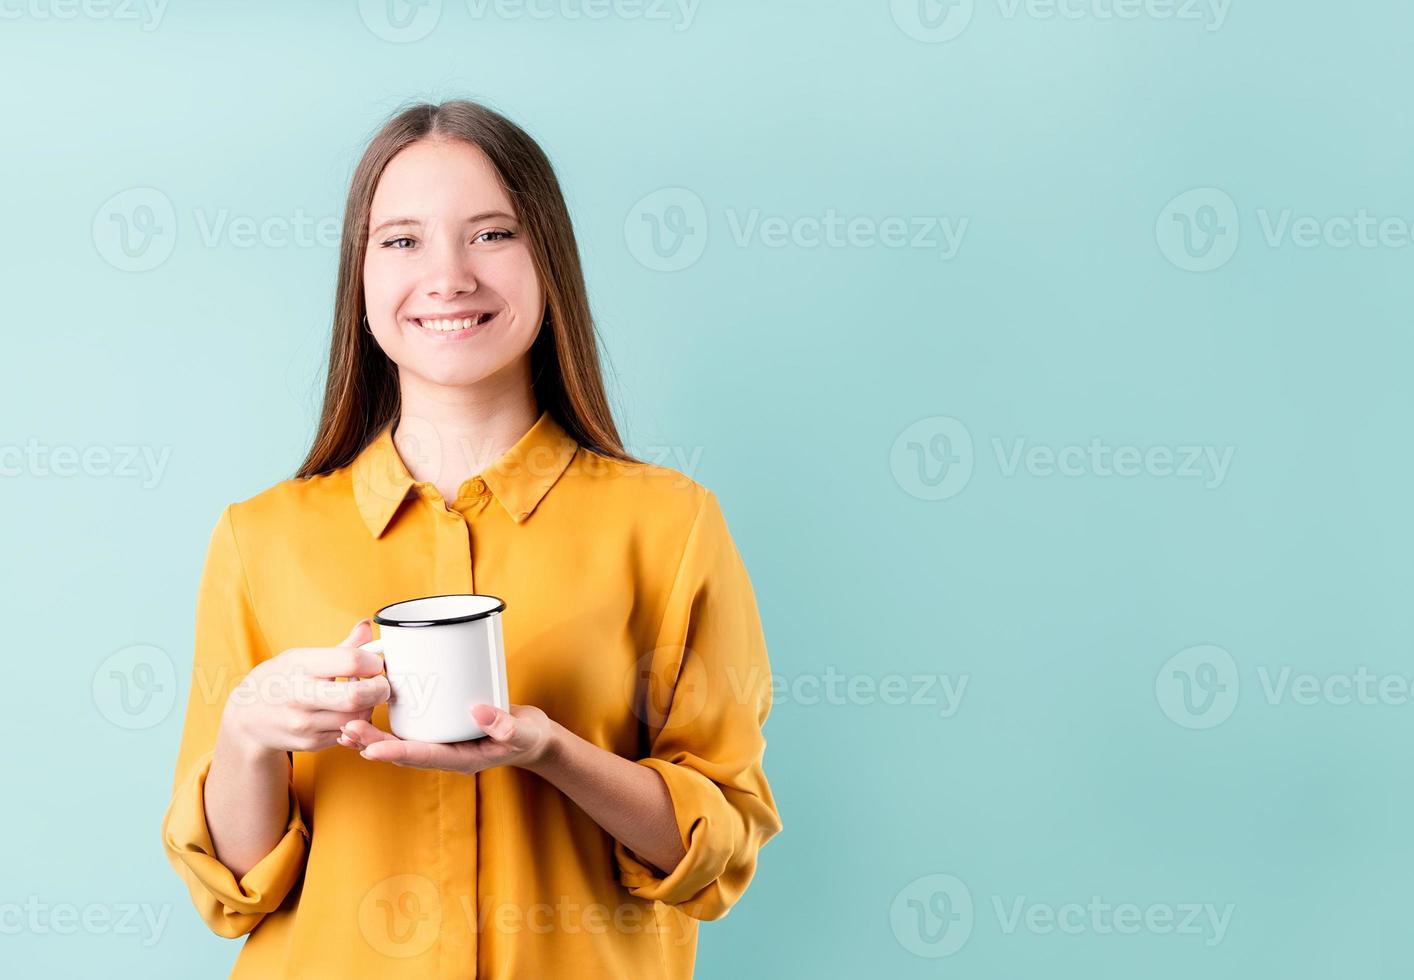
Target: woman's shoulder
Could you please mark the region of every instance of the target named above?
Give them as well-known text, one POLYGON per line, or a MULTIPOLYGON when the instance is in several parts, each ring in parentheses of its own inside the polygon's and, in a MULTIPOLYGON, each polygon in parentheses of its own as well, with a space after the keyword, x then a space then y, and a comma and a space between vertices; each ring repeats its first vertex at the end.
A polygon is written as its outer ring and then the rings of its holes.
POLYGON ((632 517, 637 522, 648 521, 665 527, 686 529, 691 526, 703 505, 714 497, 713 491, 694 477, 691 462, 681 469, 653 459, 632 461, 619 460, 582 447, 563 476, 575 496, 582 493, 592 497, 596 508, 612 508, 632 517))
POLYGON ((326 473, 304 478, 291 478, 279 481, 251 495, 232 501, 228 507, 232 524, 239 537, 247 536, 297 538, 319 529, 328 522, 347 518, 345 511, 353 507, 349 465, 326 473))

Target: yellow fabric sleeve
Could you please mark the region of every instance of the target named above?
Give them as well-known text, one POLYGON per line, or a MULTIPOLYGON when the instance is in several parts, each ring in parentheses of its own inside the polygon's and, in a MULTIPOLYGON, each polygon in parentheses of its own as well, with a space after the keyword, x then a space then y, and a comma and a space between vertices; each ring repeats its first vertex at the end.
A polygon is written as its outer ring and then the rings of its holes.
POLYGON ((752 587, 715 495, 705 491, 665 607, 654 649, 646 656, 641 714, 651 752, 637 762, 658 772, 667 786, 686 857, 666 876, 617 842, 614 850, 622 884, 635 896, 670 904, 697 920, 721 919, 740 898, 755 872, 758 850, 783 827, 762 767, 765 741, 762 729, 771 705, 771 680, 764 636, 752 587))
POLYGON ((292 781, 290 786, 287 831, 277 845, 239 880, 217 859, 207 824, 203 791, 213 758, 221 716, 231 691, 252 668, 270 655, 256 617, 236 539, 233 507, 228 506, 221 514, 211 536, 197 596, 195 638, 191 684, 174 779, 173 794, 162 821, 162 839, 167 858, 187 886, 198 913, 215 933, 232 939, 254 930, 263 916, 279 907, 304 869, 309 837, 292 781))

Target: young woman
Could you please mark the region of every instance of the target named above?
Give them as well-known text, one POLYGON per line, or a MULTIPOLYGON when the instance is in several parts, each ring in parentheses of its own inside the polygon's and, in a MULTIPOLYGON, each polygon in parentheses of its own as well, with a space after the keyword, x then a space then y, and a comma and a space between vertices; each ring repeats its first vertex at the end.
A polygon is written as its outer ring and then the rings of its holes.
POLYGON ((162 823, 165 850, 209 928, 226 938, 247 935, 234 977, 681 978, 692 976, 698 921, 723 917, 753 878, 759 848, 782 827, 762 766, 771 674, 753 591, 714 494, 679 472, 637 461, 624 452, 607 404, 572 225, 552 167, 534 140, 507 119, 475 103, 456 101, 401 111, 376 134, 357 167, 347 201, 325 402, 314 444, 295 477, 224 509, 214 528, 198 593, 193 675, 171 802, 162 823), (387 730, 388 683, 379 658, 358 648, 372 638, 369 613, 402 599, 461 592, 500 596, 512 710, 466 705, 487 737, 448 745, 401 741, 387 730))

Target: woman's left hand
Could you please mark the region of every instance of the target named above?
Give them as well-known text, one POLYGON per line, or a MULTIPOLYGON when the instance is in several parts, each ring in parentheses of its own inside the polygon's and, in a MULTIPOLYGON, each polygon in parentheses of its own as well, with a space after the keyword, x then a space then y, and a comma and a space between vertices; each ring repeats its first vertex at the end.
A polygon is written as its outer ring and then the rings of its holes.
POLYGON ((424 769, 436 769, 468 774, 503 765, 514 765, 532 769, 547 757, 553 735, 553 723, 540 708, 529 705, 512 705, 509 712, 490 705, 476 704, 470 710, 476 723, 487 733, 486 737, 454 743, 431 743, 403 740, 360 719, 351 720, 342 726, 338 744, 358 750, 365 759, 424 769))

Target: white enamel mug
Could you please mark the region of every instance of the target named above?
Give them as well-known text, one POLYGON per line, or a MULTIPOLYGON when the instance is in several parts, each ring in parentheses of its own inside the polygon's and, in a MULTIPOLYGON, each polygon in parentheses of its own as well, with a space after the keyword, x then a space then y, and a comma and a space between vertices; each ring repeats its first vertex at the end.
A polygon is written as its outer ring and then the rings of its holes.
POLYGON ((480 738, 486 735, 469 712, 473 704, 484 703, 509 711, 501 614, 506 604, 496 596, 454 593, 406 600, 381 608, 372 620, 380 626, 380 638, 363 645, 362 649, 382 656, 391 691, 388 706, 389 728, 398 738, 424 742, 446 743, 480 738))

